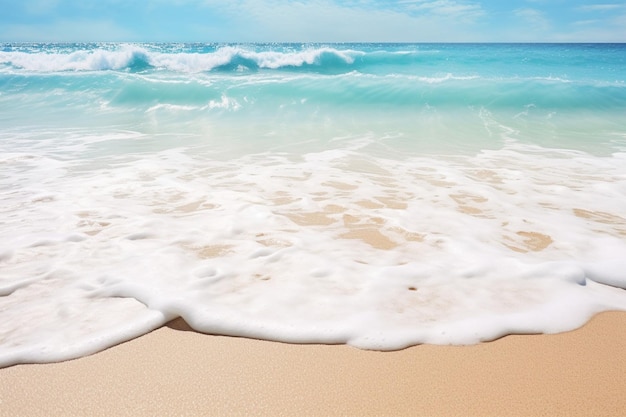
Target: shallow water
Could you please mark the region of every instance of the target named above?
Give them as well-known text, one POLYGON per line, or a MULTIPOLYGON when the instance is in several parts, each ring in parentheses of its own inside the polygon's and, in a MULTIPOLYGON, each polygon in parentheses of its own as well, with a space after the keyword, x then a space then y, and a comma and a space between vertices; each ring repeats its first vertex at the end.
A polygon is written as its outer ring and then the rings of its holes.
POLYGON ((238 45, 4 44, 0 50, 0 364, 55 361, 84 355, 145 333, 180 315, 197 331, 302 343, 347 343, 361 348, 389 350, 420 343, 469 344, 513 333, 561 332, 580 326, 598 311, 626 308, 626 70, 624 45, 411 45, 407 44, 275 45, 238 45))

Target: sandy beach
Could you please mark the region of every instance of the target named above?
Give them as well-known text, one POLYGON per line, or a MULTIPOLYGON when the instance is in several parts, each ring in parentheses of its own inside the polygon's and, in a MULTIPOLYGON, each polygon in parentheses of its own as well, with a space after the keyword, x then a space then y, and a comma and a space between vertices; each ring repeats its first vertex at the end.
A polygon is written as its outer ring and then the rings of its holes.
MULTIPOLYGON (((580 6, 536 4, 531 13, 499 4, 488 19, 486 1, 323 1, 338 6, 320 26, 314 12, 320 1, 271 2, 310 12, 303 26, 275 7, 266 9, 293 27, 271 42, 249 25, 242 44, 219 29, 247 8, 249 2, 149 2, 150 8, 102 0, 101 13, 151 28, 152 3, 167 3, 168 19, 184 16, 182 28, 194 26, 192 16, 228 12, 215 28, 202 23, 202 36, 152 38, 105 24, 99 27, 107 43, 74 29, 67 41, 52 36, 53 20, 39 27, 38 40, 0 38, 0 416, 234 415, 255 416, 579 416, 626 416, 626 64, 626 43, 593 43, 596 32, 577 43, 567 43, 567 30, 578 28, 575 20, 561 27, 558 42, 505 42, 504 31, 535 33, 525 18, 541 16, 540 7, 581 18, 580 6), (438 14, 473 16, 470 31, 498 24, 481 42, 425 42, 421 35, 401 42, 376 39, 377 17, 394 17, 393 31, 427 29, 438 14), (368 29, 367 39, 344 42, 328 28, 343 27, 349 11, 359 26, 368 29), (299 37, 299 26, 323 31, 323 43, 299 37), (574 329, 602 310, 587 326, 564 334, 541 334, 574 329), (518 332, 487 344, 471 344, 518 332), (60 363, 42 363, 92 355, 60 363)), ((0 17, 31 21, 34 8, 46 16, 57 8, 58 28, 79 19, 84 8, 61 9, 61 2, 24 0, 0 17)), ((626 15, 626 5, 590 5, 588 13, 626 15)), ((23 27, 0 25, 0 32, 26 34, 23 27)))
POLYGON ((623 357, 626 346, 626 313, 607 312, 597 315, 584 327, 572 332, 553 335, 515 335, 475 346, 440 346, 422 345, 395 352, 364 351, 345 346, 297 345, 201 334, 191 331, 181 319, 144 336, 91 356, 56 364, 18 365, 0 370, 0 416, 136 415, 225 415, 398 416, 402 415, 507 416, 617 416, 626 413, 626 362, 623 357))

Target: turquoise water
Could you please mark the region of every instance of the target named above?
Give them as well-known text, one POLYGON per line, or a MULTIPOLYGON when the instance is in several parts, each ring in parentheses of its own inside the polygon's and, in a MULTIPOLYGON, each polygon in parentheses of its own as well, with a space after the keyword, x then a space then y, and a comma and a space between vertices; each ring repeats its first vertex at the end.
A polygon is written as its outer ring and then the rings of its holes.
POLYGON ((420 343, 475 343, 511 333, 559 332, 580 326, 596 312, 626 307, 626 57, 624 44, 1 44, 0 55, 0 364, 53 361, 83 355, 140 335, 180 315, 198 331, 303 343, 348 343, 362 348, 389 350, 420 343))
POLYGON ((500 146, 499 138, 485 139, 485 115, 518 131, 524 141, 555 146, 562 142, 589 150, 607 151, 613 148, 602 136, 590 143, 589 136, 598 131, 623 131, 624 123, 626 65, 624 45, 448 44, 235 45, 175 44, 142 45, 94 44, 44 45, 4 45, 0 54, 3 121, 5 128, 32 123, 32 114, 37 112, 39 125, 67 127, 68 112, 72 114, 73 126, 113 126, 124 129, 179 133, 181 129, 194 135, 209 125, 227 129, 228 139, 257 144, 264 134, 275 133, 278 126, 298 127, 299 133, 313 139, 340 133, 402 136, 397 141, 406 146, 445 147, 467 147, 474 152, 486 146, 500 146), (241 120, 252 132, 232 131, 233 124, 242 125, 241 120), (530 124, 538 130, 525 134, 530 124), (326 126, 330 132, 318 134, 326 126))

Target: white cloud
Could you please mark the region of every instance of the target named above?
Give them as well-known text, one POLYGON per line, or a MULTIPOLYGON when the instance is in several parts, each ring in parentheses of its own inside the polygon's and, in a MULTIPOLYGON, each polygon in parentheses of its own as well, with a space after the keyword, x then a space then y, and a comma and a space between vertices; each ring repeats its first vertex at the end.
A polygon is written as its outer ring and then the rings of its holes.
POLYGON ((373 7, 377 4, 370 1, 351 2, 343 4, 327 0, 287 1, 281 0, 263 1, 259 0, 211 1, 206 0, 204 4, 225 14, 239 30, 238 37, 250 36, 249 41, 316 41, 323 42, 340 41, 445 41, 482 40, 472 33, 471 21, 480 15, 481 10, 478 6, 445 0, 435 1, 400 3, 384 3, 384 7, 373 7), (450 19, 455 19, 458 24, 451 28, 450 19), (265 39, 258 39, 259 34, 264 34, 265 39))
POLYGON ((566 41, 574 40, 578 41, 582 40, 592 42, 626 42, 626 3, 619 4, 613 3, 606 3, 604 4, 590 4, 577 7, 576 11, 587 13, 593 13, 589 19, 584 19, 572 22, 572 26, 580 29, 561 36, 566 41))
POLYGON ((471 2, 463 2, 451 0, 405 0, 397 3, 405 6, 407 10, 416 13, 426 13, 446 17, 458 19, 473 20, 486 14, 479 3, 471 2))
POLYGON ((59 0, 30 0, 32 1, 27 1, 23 3, 24 10, 29 14, 38 15, 43 15, 48 13, 55 9, 59 5, 59 0))
POLYGON ((62 42, 79 40, 84 42, 99 41, 125 41, 137 37, 132 33, 110 21, 78 20, 60 20, 53 23, 39 25, 17 24, 7 25, 0 30, 0 38, 26 42, 31 41, 62 42))
POLYGON ((522 8, 514 10, 514 14, 518 17, 524 20, 527 25, 536 30, 546 31, 550 29, 551 25, 550 22, 543 12, 535 9, 529 8, 522 8))
POLYGON ((626 6, 618 4, 594 4, 592 5, 584 5, 577 8, 577 10, 585 12, 604 12, 611 11, 619 9, 622 9, 626 6))
POLYGON ((587 20, 582 20, 573 22, 573 25, 580 26, 596 25, 604 21, 597 19, 589 19, 587 20))

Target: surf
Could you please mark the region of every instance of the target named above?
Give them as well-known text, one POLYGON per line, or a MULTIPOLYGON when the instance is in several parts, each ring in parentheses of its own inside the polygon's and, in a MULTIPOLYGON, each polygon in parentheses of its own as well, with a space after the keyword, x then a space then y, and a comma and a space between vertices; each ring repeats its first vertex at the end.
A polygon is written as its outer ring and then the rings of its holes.
POLYGON ((179 316, 197 331, 299 343, 346 343, 364 349, 393 350, 420 343, 449 344, 478 343, 514 333, 561 332, 580 326, 600 311, 625 309, 625 221, 623 213, 626 147, 626 75, 621 45, 275 44, 4 44, 0 49, 0 231, 0 367, 17 363, 58 361, 92 353, 150 331, 179 316))

